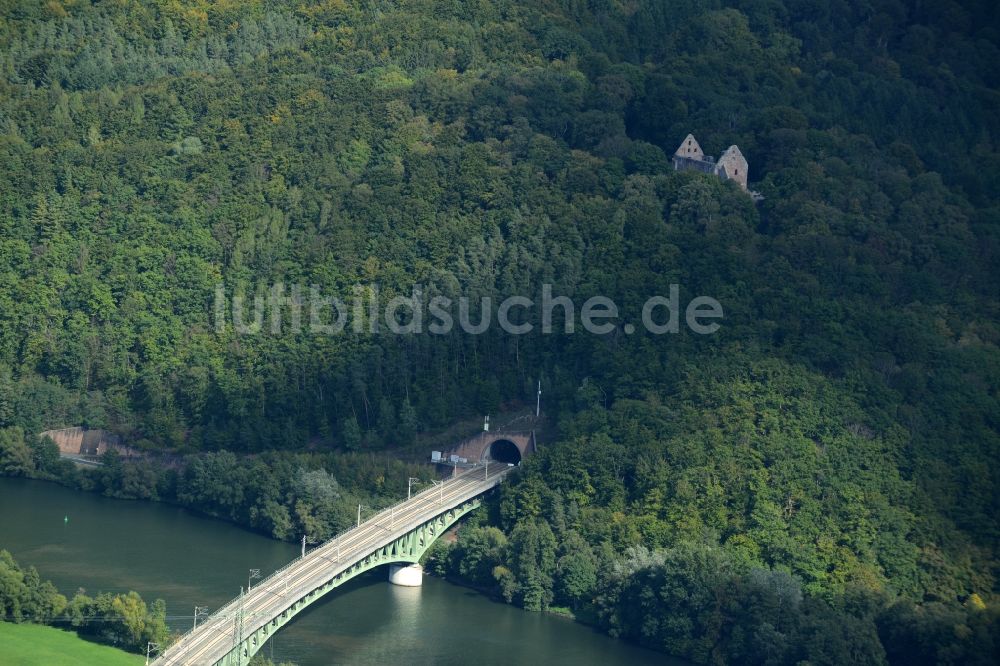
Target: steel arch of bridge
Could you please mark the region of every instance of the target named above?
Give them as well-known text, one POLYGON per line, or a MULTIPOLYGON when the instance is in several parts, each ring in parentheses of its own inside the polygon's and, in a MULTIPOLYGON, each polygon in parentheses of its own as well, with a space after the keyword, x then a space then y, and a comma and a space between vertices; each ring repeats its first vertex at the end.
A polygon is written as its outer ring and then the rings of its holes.
POLYGON ((465 515, 481 505, 481 497, 475 497, 447 510, 359 559, 326 582, 294 600, 281 612, 249 632, 240 631, 238 624, 254 626, 253 618, 242 614, 238 611, 233 615, 235 640, 232 650, 221 659, 213 662, 212 666, 246 666, 254 655, 261 649, 268 639, 309 606, 339 586, 372 569, 383 565, 397 563, 417 563, 433 542, 465 515))

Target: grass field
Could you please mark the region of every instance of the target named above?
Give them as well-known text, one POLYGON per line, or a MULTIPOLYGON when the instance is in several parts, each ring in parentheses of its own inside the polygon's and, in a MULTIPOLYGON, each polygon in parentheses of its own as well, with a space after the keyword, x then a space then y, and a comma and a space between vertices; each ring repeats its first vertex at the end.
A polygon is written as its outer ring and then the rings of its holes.
POLYGON ((78 638, 75 633, 41 625, 19 624, 0 622, 0 666, 137 666, 144 663, 143 657, 105 646, 100 645, 78 638))

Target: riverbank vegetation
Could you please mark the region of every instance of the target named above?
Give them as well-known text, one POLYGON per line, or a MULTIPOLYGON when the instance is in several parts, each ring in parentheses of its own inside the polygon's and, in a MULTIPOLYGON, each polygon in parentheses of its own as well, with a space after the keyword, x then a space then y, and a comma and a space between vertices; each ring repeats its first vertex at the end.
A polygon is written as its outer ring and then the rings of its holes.
POLYGON ((94 649, 70 637, 73 633, 66 633, 61 637, 50 632, 39 630, 12 631, 6 628, 6 623, 47 625, 70 630, 87 639, 134 652, 145 652, 148 642, 165 645, 170 633, 166 624, 166 607, 161 599, 148 606, 136 592, 117 594, 104 592, 91 597, 80 590, 70 599, 60 593, 51 582, 42 580, 34 567, 22 568, 6 550, 0 550, 0 630, 11 642, 2 641, 3 664, 10 658, 16 663, 48 664, 63 663, 134 663, 110 651, 94 649), (41 636, 52 639, 43 644, 31 646, 31 638, 41 636), (106 662, 95 661, 100 654, 108 657, 106 662))
POLYGON ((0 473, 50 480, 81 490, 98 492, 108 497, 169 502, 202 514, 227 520, 281 540, 296 541, 304 535, 311 540, 325 540, 355 524, 358 505, 363 503, 366 512, 394 504, 407 494, 409 479, 414 479, 414 489, 429 485, 432 473, 426 465, 407 464, 390 457, 371 453, 296 453, 277 451, 248 456, 227 451, 200 453, 161 459, 156 456, 126 459, 113 449, 100 456, 100 466, 81 466, 60 458, 57 447, 49 438, 26 437, 18 427, 0 430, 0 473))
POLYGON ((590 2, 535 0, 480 3, 287 0, 231 2, 0 0, 0 395, 0 472, 70 475, 30 433, 72 424, 109 428, 140 449, 187 457, 181 466, 156 469, 109 458, 105 469, 72 474, 70 482, 112 495, 177 501, 287 539, 310 529, 323 536, 350 523, 350 507, 366 493, 401 498, 408 470, 382 461, 381 451, 506 403, 533 401, 537 380, 555 433, 486 515, 493 529, 457 547, 448 568, 529 609, 563 605, 593 614, 607 630, 700 661, 790 662, 837 654, 849 636, 863 646, 855 662, 959 662, 996 651, 997 550, 1000 533, 1000 295, 999 14, 988 1, 590 2), (349 302, 356 284, 378 284, 383 304, 421 284, 425 297, 539 296, 543 283, 581 303, 597 293, 614 299, 622 316, 607 335, 562 332, 543 336, 536 308, 531 334, 411 335, 293 331, 291 304, 254 335, 216 324, 214 291, 263 297, 277 284, 310 286, 349 302), (648 296, 670 294, 720 300, 726 313, 714 335, 627 333, 648 296), (756 204, 732 183, 672 169, 668 156, 689 131, 713 154, 738 143, 764 201, 756 204))

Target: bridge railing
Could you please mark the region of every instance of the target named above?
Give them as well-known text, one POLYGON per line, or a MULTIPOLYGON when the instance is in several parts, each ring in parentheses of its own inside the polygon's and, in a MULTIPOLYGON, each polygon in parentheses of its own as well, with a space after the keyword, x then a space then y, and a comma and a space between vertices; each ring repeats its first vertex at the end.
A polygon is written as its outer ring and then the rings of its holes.
MULTIPOLYGON (((324 548, 363 526, 386 517, 392 518, 394 510, 424 495, 430 496, 435 492, 440 492, 435 484, 421 491, 409 499, 400 501, 380 511, 362 523, 336 535, 320 544, 317 549, 324 548)), ((236 597, 206 617, 202 624, 204 625, 211 621, 229 616, 236 611, 240 602, 240 597, 236 597)), ((255 589, 267 584, 284 573, 290 568, 302 560, 301 556, 293 559, 258 582, 254 587, 255 589)), ((197 630, 193 627, 182 633, 171 646, 181 643, 197 630)), ((445 484, 461 478, 464 474, 441 481, 445 484)))
MULTIPOLYGON (((362 525, 372 522, 376 522, 385 517, 392 519, 393 513, 396 509, 417 499, 424 495, 430 498, 434 493, 441 492, 436 484, 424 489, 409 499, 400 501, 386 508, 382 509, 372 517, 364 521, 362 525)), ((465 472, 455 477, 451 477, 442 481, 443 484, 447 484, 460 478, 466 474, 470 474, 474 469, 481 469, 476 462, 476 466, 465 472)), ((320 548, 334 542, 339 537, 347 534, 351 531, 349 530, 323 543, 320 548)))
MULTIPOLYGON (((241 598, 237 596, 215 611, 211 613, 202 621, 202 627, 214 620, 229 617, 237 610, 241 598)), ((281 567, 259 581, 256 587, 265 584, 297 563, 302 559, 299 557, 291 560, 281 567)), ((185 641, 197 630, 194 626, 180 635, 171 645, 172 647, 185 641)))

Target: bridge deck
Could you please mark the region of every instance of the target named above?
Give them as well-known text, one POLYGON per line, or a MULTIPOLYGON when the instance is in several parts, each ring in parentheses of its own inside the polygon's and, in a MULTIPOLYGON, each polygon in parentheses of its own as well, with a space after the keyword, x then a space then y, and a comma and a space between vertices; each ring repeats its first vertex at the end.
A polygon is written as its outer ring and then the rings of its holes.
POLYGON ((207 665, 217 664, 238 645, 238 633, 244 636, 252 633, 278 616, 292 604, 328 582, 375 551, 424 523, 494 487, 510 469, 504 465, 497 465, 487 474, 483 468, 470 470, 444 482, 443 486, 433 486, 326 542, 259 583, 243 596, 241 610, 239 597, 214 613, 195 630, 190 631, 153 662, 157 666, 188 664, 207 665), (238 627, 240 615, 243 619, 242 631, 238 627))

